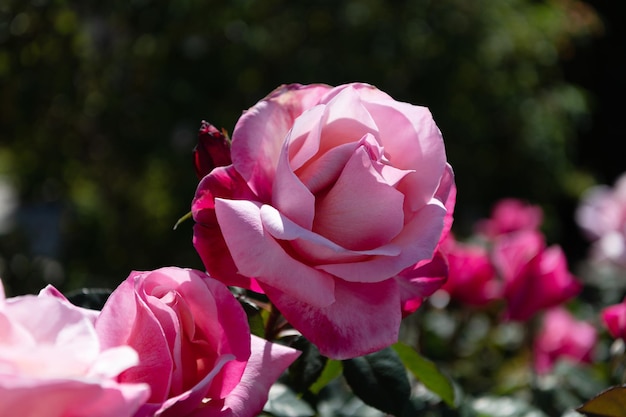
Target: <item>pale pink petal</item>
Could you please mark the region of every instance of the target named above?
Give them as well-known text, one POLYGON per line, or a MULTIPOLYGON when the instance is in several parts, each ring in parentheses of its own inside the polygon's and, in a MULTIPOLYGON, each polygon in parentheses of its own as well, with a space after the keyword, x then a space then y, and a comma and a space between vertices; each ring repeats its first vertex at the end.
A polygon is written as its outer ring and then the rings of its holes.
POLYGON ((282 87, 244 113, 237 123, 233 132, 231 152, 233 164, 237 170, 249 184, 251 189, 264 201, 269 201, 278 156, 284 141, 296 118, 301 115, 303 111, 315 105, 318 99, 330 88, 322 85, 302 86, 293 85, 282 87))
POLYGON ((271 235, 264 230, 260 214, 260 205, 250 201, 216 199, 216 213, 224 234, 225 239, 234 260, 241 274, 252 277, 278 288, 296 298, 321 307, 334 302, 334 279, 327 274, 310 267, 292 258, 271 235))
POLYGON ((391 280, 371 284, 346 282, 336 279, 335 295, 336 301, 328 306, 320 308, 298 300, 273 288, 264 286, 265 291, 284 317, 310 341, 315 344, 323 355, 335 359, 346 359, 364 355, 381 349, 397 342, 399 327, 401 319, 400 298, 396 282, 391 280))
POLYGON ((365 105, 379 127, 380 137, 387 156, 392 166, 406 170, 416 170, 415 174, 407 176, 399 189, 406 194, 410 208, 414 211, 428 202, 434 195, 446 165, 446 155, 442 135, 432 118, 431 112, 427 108, 394 101, 366 102, 365 105))
POLYGON ((47 380, 44 385, 41 380, 19 377, 3 376, 0 380, 0 415, 5 416, 34 417, 131 417, 145 400, 149 394, 149 387, 144 384, 119 384, 113 381, 107 381, 92 383, 82 380, 47 380))
POLYGON ((119 346, 104 350, 99 354, 89 370, 88 377, 107 378, 114 378, 127 369, 138 364, 139 362, 139 358, 137 352, 129 346, 119 346))
POLYGON ((377 138, 379 137, 377 124, 364 106, 356 90, 350 88, 346 88, 330 100, 325 107, 325 118, 321 135, 320 150, 323 153, 332 148, 347 143, 358 141, 368 133, 373 134, 377 138))
POLYGON ((297 177, 294 173, 288 157, 288 148, 285 147, 278 160, 277 173, 273 186, 273 192, 271 202, 275 207, 296 223, 305 228, 311 229, 315 213, 315 197, 311 192, 297 177))
POLYGON ((399 234, 403 227, 403 206, 404 196, 394 188, 383 182, 374 168, 364 148, 360 147, 355 152, 346 165, 341 175, 335 184, 327 194, 316 202, 316 213, 313 231, 325 237, 346 248, 356 250, 369 250, 386 244, 399 234))

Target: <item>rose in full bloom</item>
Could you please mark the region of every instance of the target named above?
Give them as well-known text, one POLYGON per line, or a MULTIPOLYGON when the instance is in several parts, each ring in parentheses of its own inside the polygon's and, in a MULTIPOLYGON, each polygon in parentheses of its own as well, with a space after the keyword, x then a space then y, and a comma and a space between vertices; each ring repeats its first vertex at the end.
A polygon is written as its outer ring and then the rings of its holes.
POLYGON ((73 306, 54 289, 44 289, 39 296, 29 295, 6 298, 0 284, 0 416, 38 417, 132 417, 149 396, 149 386, 145 384, 121 383, 116 379, 119 374, 138 363, 137 353, 128 346, 107 348, 100 343, 94 325, 96 313, 73 306))
POLYGON ((613 338, 626 340, 626 299, 620 303, 605 307, 601 312, 602 321, 613 338))
POLYGON ((493 238, 499 235, 513 232, 521 230, 538 230, 543 220, 543 210, 538 206, 530 204, 522 200, 514 198, 507 198, 497 201, 492 209, 490 218, 478 221, 476 225, 476 231, 480 234, 493 238))
POLYGON ((576 221, 586 235, 593 243, 591 254, 594 259, 610 261, 622 267, 626 267, 626 174, 623 174, 616 182, 613 188, 602 185, 595 186, 586 191, 582 197, 576 212, 576 221))
POLYGON ((562 307, 556 307, 545 312, 541 327, 536 337, 533 348, 534 362, 534 368, 538 374, 545 374, 551 371, 556 361, 564 359, 574 363, 591 363, 593 350, 597 340, 597 332, 594 326, 587 322, 578 320, 562 307))
POLYGON ((324 355, 339 359, 364 355, 396 342, 404 305, 417 294, 430 292, 431 279, 419 280, 448 226, 444 226, 444 218, 451 215, 454 201, 448 198, 454 186, 452 171, 447 161, 442 136, 427 108, 397 101, 375 87, 364 84, 347 84, 335 88, 325 85, 288 85, 280 87, 244 113, 234 128, 231 147, 232 165, 215 169, 200 182, 192 206, 194 221, 194 244, 208 271, 226 283, 264 293, 292 325, 319 348, 324 355), (405 296, 406 287, 413 287, 412 295, 405 296))
POLYGON ((96 329, 102 341, 109 346, 130 345, 139 353, 139 364, 120 375, 120 380, 126 382, 143 382, 150 385, 152 394, 137 416, 201 416, 205 417, 222 416, 253 417, 261 410, 266 401, 270 386, 299 355, 298 351, 251 336, 246 315, 242 307, 225 285, 196 270, 169 267, 147 272, 134 272, 111 294, 96 322, 96 329))
POLYGON ((503 279, 503 296, 507 303, 507 319, 523 321, 530 319, 536 312, 561 304, 578 294, 583 286, 569 271, 566 258, 560 246, 556 245, 546 247, 543 235, 536 231, 519 231, 498 237, 493 248, 493 257, 494 265, 503 279))

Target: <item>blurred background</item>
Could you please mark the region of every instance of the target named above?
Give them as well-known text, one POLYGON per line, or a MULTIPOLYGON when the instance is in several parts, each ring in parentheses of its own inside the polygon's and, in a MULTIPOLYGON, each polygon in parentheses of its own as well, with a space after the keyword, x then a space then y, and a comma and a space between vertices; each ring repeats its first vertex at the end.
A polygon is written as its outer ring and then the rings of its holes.
POLYGON ((354 81, 370 82, 399 100, 429 106, 445 138, 448 157, 456 173, 458 194, 454 232, 460 236, 470 233, 473 222, 487 215, 497 198, 517 197, 542 206, 546 214, 546 233, 551 243, 561 243, 572 263, 586 255, 586 244, 572 218, 581 192, 595 183, 611 184, 626 167, 622 150, 626 64, 625 7, 622 1, 532 0, 409 0, 390 2, 379 0, 330 0, 293 2, 285 0, 181 1, 126 0, 122 1, 0 0, 0 274, 9 295, 36 292, 49 282, 66 292, 80 287, 114 287, 133 270, 146 270, 168 265, 203 268, 191 244, 192 220, 172 228, 189 209, 197 182, 190 157, 202 119, 231 131, 239 115, 280 84, 294 82, 339 84, 354 81))

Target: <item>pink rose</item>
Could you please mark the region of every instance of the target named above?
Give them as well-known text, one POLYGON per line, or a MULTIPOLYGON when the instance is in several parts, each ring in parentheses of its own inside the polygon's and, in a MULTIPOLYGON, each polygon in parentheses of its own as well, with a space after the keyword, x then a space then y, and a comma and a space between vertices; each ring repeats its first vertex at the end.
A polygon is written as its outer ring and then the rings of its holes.
POLYGON ((597 340, 597 332, 593 325, 584 321, 577 321, 565 308, 557 307, 546 312, 540 329, 536 337, 533 350, 534 358, 534 367, 537 373, 545 374, 551 371, 555 363, 560 359, 567 359, 575 363, 591 363, 593 350, 597 340))
POLYGON ((232 133, 232 165, 215 169, 200 182, 191 208, 195 221, 194 244, 208 271, 226 283, 265 293, 287 320, 327 356, 339 359, 363 355, 383 348, 397 341, 405 289, 398 280, 420 288, 424 282, 405 271, 422 272, 414 265, 430 260, 443 233, 446 214, 451 215, 453 202, 447 199, 454 184, 451 167, 447 164, 442 136, 428 109, 394 100, 384 92, 365 84, 349 84, 333 88, 326 85, 289 85, 280 87, 243 114, 232 133))
POLYGON ((48 288, 38 296, 28 295, 5 299, 4 294, 0 285, 0 416, 38 417, 115 417, 132 416, 149 395, 149 387, 145 384, 119 383, 116 378, 120 373, 138 362, 137 353, 127 346, 109 348, 100 345, 93 323, 95 313, 73 306, 54 289, 48 288))
POLYGON ((494 205, 489 219, 485 219, 477 222, 476 227, 477 232, 488 237, 493 238, 499 235, 513 232, 521 230, 537 230, 543 221, 543 211, 539 206, 531 205, 524 201, 513 198, 507 198, 499 201, 494 205))
POLYGON ((584 193, 576 212, 576 221, 586 235, 593 243, 591 255, 596 259, 610 261, 626 268, 626 174, 623 174, 616 182, 613 188, 606 186, 595 186, 584 193))
POLYGON ((503 279, 504 286, 503 295, 507 302, 507 318, 513 320, 527 320, 538 311, 559 305, 578 294, 582 287, 581 283, 569 272, 566 258, 561 248, 556 245, 546 248, 543 235, 535 231, 522 231, 500 236, 495 242, 493 249, 493 262, 503 279))
POLYGON ((604 324, 613 338, 620 338, 626 340, 626 299, 621 303, 604 308, 601 312, 601 317, 604 324))
POLYGON ((96 323, 96 329, 104 344, 111 346, 130 345, 139 353, 139 364, 120 375, 120 380, 126 382, 145 382, 151 386, 151 396, 137 416, 231 416, 255 416, 265 404, 270 386, 293 361, 299 355, 298 351, 251 337, 245 312, 226 286, 199 271, 170 267, 148 272, 133 272, 109 297, 96 323))
POLYGON ((448 293, 451 298, 465 304, 475 306, 483 306, 500 297, 501 293, 501 285, 497 279, 495 270, 486 247, 477 244, 461 243, 450 237, 444 246, 444 252, 447 258, 449 269, 448 278, 442 289, 448 293))

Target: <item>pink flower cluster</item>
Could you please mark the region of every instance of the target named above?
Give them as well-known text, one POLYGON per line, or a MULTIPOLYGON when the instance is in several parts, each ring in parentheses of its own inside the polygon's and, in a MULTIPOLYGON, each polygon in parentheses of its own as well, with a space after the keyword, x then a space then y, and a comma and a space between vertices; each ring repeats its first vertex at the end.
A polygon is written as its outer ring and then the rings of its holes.
POLYGON ((502 300, 506 303, 505 318, 511 320, 524 321, 529 319, 539 312, 559 305, 576 296, 581 289, 581 284, 569 271, 566 258, 559 245, 547 246, 543 235, 539 229, 543 215, 540 208, 516 199, 505 199, 498 202, 494 207, 490 218, 478 222, 476 226, 477 234, 471 242, 458 242, 451 235, 442 247, 449 263, 449 277, 443 288, 452 298, 469 305, 480 306, 490 303, 495 300, 502 300))
POLYGON ((227 287, 200 271, 170 267, 148 272, 133 272, 111 295, 101 312, 83 309, 72 305, 54 288, 48 287, 39 294, 0 299, 0 415, 63 417, 226 416, 255 416, 265 404, 270 386, 299 355, 298 351, 251 336, 244 310, 227 287))
POLYGON ((576 213, 576 221, 585 234, 593 243, 591 254, 594 259, 611 262, 622 267, 626 268, 626 174, 623 174, 616 182, 613 188, 605 185, 595 186, 586 191, 582 197, 576 213))

